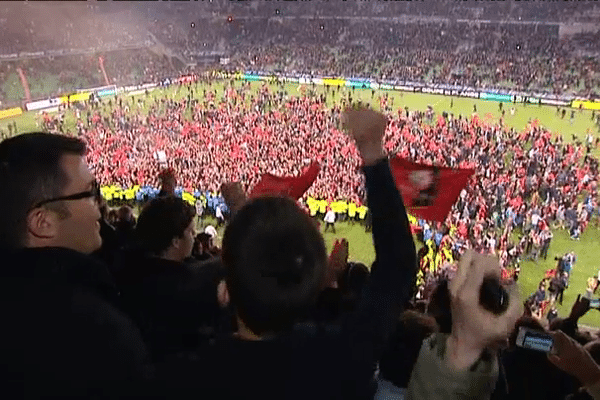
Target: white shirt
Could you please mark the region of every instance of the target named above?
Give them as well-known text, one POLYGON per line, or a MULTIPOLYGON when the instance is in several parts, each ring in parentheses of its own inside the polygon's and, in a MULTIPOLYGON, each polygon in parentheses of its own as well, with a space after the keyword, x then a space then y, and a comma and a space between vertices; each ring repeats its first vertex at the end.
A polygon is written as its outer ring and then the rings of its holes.
POLYGON ((214 239, 217 235, 217 231, 216 230, 212 225, 208 225, 205 229, 204 233, 208 234, 209 235, 214 239))
POLYGON ((336 218, 335 212, 334 212, 331 210, 329 210, 326 214, 324 220, 325 222, 330 223, 334 223, 336 218))

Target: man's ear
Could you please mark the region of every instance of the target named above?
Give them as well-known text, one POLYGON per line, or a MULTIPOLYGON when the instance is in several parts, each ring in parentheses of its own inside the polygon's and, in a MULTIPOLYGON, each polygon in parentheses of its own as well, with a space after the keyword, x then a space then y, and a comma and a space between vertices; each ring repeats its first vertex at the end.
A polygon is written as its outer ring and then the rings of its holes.
POLYGON ((27 216, 27 229, 28 235, 40 240, 52 239, 58 235, 59 216, 55 213, 43 208, 38 208, 31 211, 27 216))
POLYGON ((217 296, 218 302, 221 308, 224 308, 228 306, 230 302, 230 299, 228 289, 225 280, 221 280, 218 285, 217 288, 217 296))

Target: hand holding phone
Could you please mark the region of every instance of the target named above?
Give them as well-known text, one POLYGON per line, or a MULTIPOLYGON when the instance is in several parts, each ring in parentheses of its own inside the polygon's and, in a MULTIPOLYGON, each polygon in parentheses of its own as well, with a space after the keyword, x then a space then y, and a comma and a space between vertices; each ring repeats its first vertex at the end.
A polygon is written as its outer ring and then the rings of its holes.
POLYGON ((542 352, 549 353, 553 350, 554 340, 551 334, 540 331, 535 330, 520 326, 516 341, 516 345, 523 348, 542 352))
POLYGON ((588 387, 600 382, 600 367, 595 362, 589 353, 578 343, 573 339, 569 337, 561 331, 552 332, 555 344, 552 352, 548 357, 549 361, 562 370, 575 377, 581 382, 583 386, 588 387))

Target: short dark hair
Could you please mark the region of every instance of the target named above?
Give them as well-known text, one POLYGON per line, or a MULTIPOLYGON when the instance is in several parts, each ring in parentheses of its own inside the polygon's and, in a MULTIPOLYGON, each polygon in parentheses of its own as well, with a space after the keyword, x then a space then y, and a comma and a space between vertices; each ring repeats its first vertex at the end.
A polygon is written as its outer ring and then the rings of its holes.
MULTIPOLYGON (((2 198, 2 207, 0 207, 0 247, 13 250, 24 247, 27 229, 27 215, 34 205, 46 200, 63 195, 64 188, 69 184, 69 179, 61 164, 61 160, 64 155, 73 155, 84 156, 86 152, 86 144, 79 139, 67 136, 35 132, 19 135, 5 140, 0 143, 0 198, 2 198)), ((65 210, 60 202, 50 205, 64 214, 65 210)))
POLYGON ((246 204, 234 217, 227 227, 224 235, 222 259, 227 272, 227 283, 231 300, 240 318, 254 334, 277 333, 290 329, 297 320, 305 317, 314 305, 323 286, 326 272, 327 258, 323 239, 310 217, 291 199, 267 196, 255 199, 246 204))
POLYGON ((169 248, 173 239, 182 237, 186 228, 190 225, 195 215, 195 209, 185 201, 172 195, 151 200, 143 209, 137 221, 136 232, 138 238, 142 249, 152 254, 160 254, 169 248))
POLYGON ((370 275, 369 270, 365 264, 358 262, 349 262, 347 266, 346 272, 342 280, 342 285, 341 285, 345 292, 350 293, 354 295, 359 296, 365 286, 368 282, 370 275))
POLYGON ((134 217, 132 208, 126 205, 120 207, 117 211, 117 215, 119 220, 124 221, 130 221, 135 219, 134 217))
POLYGON ((211 235, 207 233, 203 232, 201 232, 196 236, 196 240, 201 243, 206 250, 208 250, 208 244, 209 246, 211 240, 213 239, 211 235))
POLYGON ((590 354, 596 363, 600 363, 600 342, 599 340, 595 340, 586 344, 586 349, 590 354))

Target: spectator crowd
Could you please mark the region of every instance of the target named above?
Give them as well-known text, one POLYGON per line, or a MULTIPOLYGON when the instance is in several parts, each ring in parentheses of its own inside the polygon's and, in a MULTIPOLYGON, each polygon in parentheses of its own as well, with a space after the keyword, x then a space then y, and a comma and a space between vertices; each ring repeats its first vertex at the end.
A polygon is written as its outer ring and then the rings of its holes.
MULTIPOLYGON (((21 100, 23 96, 16 69, 22 67, 27 77, 41 79, 32 85, 31 92, 36 99, 105 83, 96 61, 101 55, 111 67, 106 69, 111 84, 128 84, 153 81, 175 76, 186 68, 182 61, 188 61, 199 72, 205 68, 225 68, 229 70, 303 75, 357 77, 379 80, 458 85, 489 90, 517 91, 598 98, 600 86, 600 66, 593 54, 598 52, 598 32, 583 32, 568 36, 559 36, 560 25, 556 22, 527 22, 516 19, 472 18, 451 19, 435 17, 436 10, 428 10, 432 15, 409 14, 400 20, 347 15, 304 15, 300 8, 294 12, 276 9, 256 15, 258 9, 271 9, 272 5, 228 12, 211 5, 212 12, 200 12, 191 16, 182 9, 176 12, 141 12, 134 7, 112 12, 96 10, 95 6, 80 7, 78 19, 71 18, 74 11, 54 11, 36 7, 18 17, 0 17, 0 30, 6 38, 4 54, 39 54, 32 59, 27 56, 0 62, 0 75, 16 88, 5 85, 0 86, 0 102, 21 100), (49 12, 65 24, 61 36, 47 30, 42 22, 49 12), (153 52, 146 49, 157 40, 169 50, 156 51, 163 46, 153 46, 153 52), (43 84, 59 80, 57 86, 43 84), (220 58, 227 61, 225 67, 219 64, 220 58)), ((466 14, 477 10, 464 5, 466 14)))
MULTIPOLYGON (((575 253, 560 255, 534 294, 523 303, 516 289, 521 260, 549 257, 554 228, 567 229, 572 240, 600 221, 598 198, 598 160, 592 155, 600 143, 590 135, 582 142, 554 135, 534 119, 520 133, 487 115, 455 115, 453 110, 413 110, 378 93, 381 113, 357 104, 353 89, 329 87, 321 94, 301 84, 292 96, 283 85, 262 85, 257 92, 247 83, 208 79, 175 86, 174 95, 119 96, 69 105, 54 117, 44 113, 38 119, 40 132, 19 135, 0 141, 0 251, 2 255, 0 306, 4 320, 0 354, 3 391, 16 398, 142 398, 381 399, 600 399, 600 335, 580 329, 577 321, 587 313, 600 312, 594 301, 600 277, 590 278, 586 295, 578 297, 565 319, 555 314, 577 260, 575 253), (475 170, 444 222, 425 221, 412 217, 395 182, 389 161, 393 156, 428 165, 475 170), (314 214, 335 232, 335 221, 352 208, 365 210, 376 256, 371 266, 349 260, 349 241, 338 241, 329 255, 314 214), (299 200, 273 195, 247 197, 265 172, 280 176, 298 176, 315 161, 321 165, 319 176, 299 200), (160 188, 135 217, 130 206, 111 211, 100 189, 107 186, 160 188), (222 247, 214 244, 215 229, 196 233, 196 221, 209 207, 188 193, 211 192, 211 210, 225 227, 222 247), (525 332, 552 343, 548 352, 527 347, 525 332), (64 123, 66 113, 75 115, 75 131, 64 123), (424 245, 417 251, 414 236, 424 245)), ((599 85, 595 61, 557 57, 553 69, 544 64, 561 50, 552 27, 493 27, 480 39, 466 34, 466 44, 457 39, 464 27, 444 26, 438 35, 433 24, 416 27, 357 21, 354 30, 335 20, 327 24, 316 20, 317 25, 275 27, 261 22, 262 32, 270 38, 309 31, 304 44, 269 47, 238 47, 233 67, 311 74, 318 73, 358 75, 370 70, 382 78, 416 79, 478 85, 511 81, 519 88, 558 91, 579 79, 588 93, 599 85), (529 56, 519 56, 519 43, 500 43, 505 29, 533 38, 526 45, 529 56), (372 61, 362 56, 365 47, 378 56, 394 54, 399 61, 372 61), (413 32, 413 50, 389 50, 413 32), (323 48, 323 35, 327 42, 344 41, 354 46, 323 48), (472 46, 467 52, 451 56, 445 47, 472 46), (373 36, 358 44, 363 30, 372 30, 373 36), (477 46, 493 48, 497 58, 478 50, 477 46), (380 39, 397 28, 397 36, 384 43, 380 39), (345 63, 345 53, 364 61, 345 63), (483 69, 484 54, 495 72, 483 69)), ((140 49, 139 58, 147 56, 143 79, 160 79, 173 69, 173 62, 140 49)), ((268 42, 257 29, 231 20, 223 32, 232 43, 245 34, 247 41, 268 42)), ((110 75, 123 81, 140 79, 129 75, 138 60, 106 59, 106 69, 120 68, 110 75)), ((132 40, 140 32, 116 34, 94 19, 91 28, 105 30, 108 40, 132 40)), ((161 32, 176 36, 178 30, 156 23, 161 32)))
MULTIPOLYGON (((367 108, 344 110, 343 127, 361 169, 366 200, 372 215, 372 235, 377 257, 371 268, 348 261, 348 241, 339 241, 328 258, 317 224, 292 199, 267 195, 248 200, 241 185, 223 184, 221 189, 232 211, 220 250, 195 233, 195 208, 173 195, 176 183, 171 174, 162 174, 161 194, 145 205, 136 221, 128 208, 119 209, 112 227, 99 189, 97 164, 88 169, 86 153, 91 143, 60 134, 33 133, 16 136, 0 143, 0 194, 5 201, 0 214, 0 245, 5 256, 2 271, 1 305, 6 325, 0 350, 4 388, 15 397, 164 398, 237 398, 249 395, 277 399, 331 398, 440 399, 490 399, 529 398, 533 399, 600 398, 599 338, 578 329, 577 320, 591 309, 589 298, 578 298, 568 318, 557 318, 547 327, 523 308, 514 284, 503 279, 498 259, 469 250, 460 255, 457 275, 436 285, 427 301, 414 299, 418 259, 409 218, 387 162, 388 126, 400 123, 414 124, 415 132, 424 128, 416 115, 393 119, 367 108), (520 328, 529 328, 553 341, 552 351, 547 355, 524 346, 520 328)), ((468 133, 471 121, 463 126, 468 133)))
MULTIPOLYGON (((341 100, 328 109, 324 102, 340 89, 332 88, 321 94, 312 93, 311 88, 300 88, 304 95, 289 96, 282 86, 272 90, 265 84, 257 93, 250 90, 249 85, 228 83, 221 98, 210 84, 204 89, 194 84, 180 85, 177 90, 182 99, 144 96, 135 100, 121 97, 78 111, 77 132, 89 145, 88 162, 102 186, 115 185, 123 189, 135 187, 159 187, 158 173, 165 167, 173 169, 182 193, 208 192, 215 198, 223 181, 240 181, 248 189, 254 188, 263 173, 285 176, 299 175, 313 160, 322 164, 321 172, 302 200, 312 215, 325 216, 327 204, 345 216, 354 207, 364 207, 364 182, 359 171, 360 159, 355 149, 339 129, 341 108, 354 101, 352 90, 342 89, 341 100), (156 159, 159 152, 164 154, 164 161, 156 159)), ((598 163, 591 151, 599 145, 591 135, 584 142, 566 142, 533 121, 521 133, 490 121, 487 117, 453 115, 449 109, 438 115, 398 108, 394 113, 391 102, 383 95, 379 98, 390 119, 384 140, 386 154, 425 164, 461 168, 475 168, 475 174, 442 224, 410 218, 413 229, 425 245, 420 257, 423 287, 428 279, 435 278, 467 248, 498 256, 503 267, 514 275, 523 259, 547 258, 554 228, 567 228, 574 241, 592 224, 598 225, 599 212, 597 201, 598 163), (520 235, 516 243, 511 239, 516 228, 520 235)), ((40 123, 54 132, 60 132, 61 126, 48 119, 40 123)), ((217 203, 209 207, 214 214, 217 203)))
POLYGON ((24 90, 17 71, 20 67, 27 80, 32 99, 51 98, 75 92, 81 89, 105 86, 106 82, 101 69, 100 59, 102 58, 109 85, 125 86, 147 82, 157 82, 177 75, 178 71, 183 69, 181 64, 167 56, 161 56, 145 48, 103 52, 96 52, 78 55, 50 56, 14 61, 0 61, 0 79, 3 83, 0 87, 0 101, 4 104, 21 104, 25 97, 24 90))

